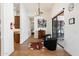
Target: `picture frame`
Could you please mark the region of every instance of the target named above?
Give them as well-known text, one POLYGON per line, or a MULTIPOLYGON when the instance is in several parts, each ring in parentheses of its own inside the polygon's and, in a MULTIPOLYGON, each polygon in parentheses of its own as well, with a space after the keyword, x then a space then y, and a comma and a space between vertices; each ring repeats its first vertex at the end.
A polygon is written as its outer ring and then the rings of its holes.
POLYGON ((73 11, 74 9, 74 3, 70 3, 68 7, 69 12, 73 11))
POLYGON ((75 18, 70 18, 69 20, 69 24, 75 24, 75 18))
POLYGON ((46 28, 46 20, 44 19, 38 19, 38 28, 46 28))

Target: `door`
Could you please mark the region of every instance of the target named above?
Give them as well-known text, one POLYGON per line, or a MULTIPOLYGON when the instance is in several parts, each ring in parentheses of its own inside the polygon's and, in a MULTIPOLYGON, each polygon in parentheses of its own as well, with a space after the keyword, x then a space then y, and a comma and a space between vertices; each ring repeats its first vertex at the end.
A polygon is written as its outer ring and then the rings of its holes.
POLYGON ((14 50, 14 40, 12 39, 14 39, 13 35, 13 31, 14 19, 14 12, 13 3, 4 3, 2 4, 1 5, 1 55, 6 55, 6 56, 11 54, 14 50))
POLYGON ((20 16, 15 16, 15 28, 20 28, 20 16))
POLYGON ((39 30, 38 33, 38 37, 39 39, 44 38, 45 34, 45 30, 39 30))
POLYGON ((63 48, 64 48, 64 21, 63 16, 61 17, 60 15, 62 14, 58 15, 52 19, 52 37, 56 38, 57 39, 57 43, 63 48), (62 18, 59 18, 60 17, 62 18))
POLYGON ((52 20, 52 36, 53 38, 57 38, 58 34, 57 36, 57 24, 58 20, 57 22, 57 17, 53 19, 52 20))

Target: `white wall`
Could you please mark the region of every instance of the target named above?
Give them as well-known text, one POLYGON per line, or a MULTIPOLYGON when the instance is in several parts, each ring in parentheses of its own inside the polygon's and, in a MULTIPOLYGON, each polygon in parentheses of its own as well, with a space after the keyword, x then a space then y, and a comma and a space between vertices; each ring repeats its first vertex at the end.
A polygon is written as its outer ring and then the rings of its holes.
POLYGON ((13 34, 13 30, 10 29, 10 23, 13 22, 14 22, 14 15, 13 8, 13 4, 9 3, 5 3, 1 4, 1 55, 6 55, 6 56, 11 54, 14 50, 14 41, 13 34))
POLYGON ((0 5, 0 33, 1 31, 1 3, 0 5))
POLYGON ((66 3, 55 3, 52 8, 51 13, 52 13, 52 17, 56 16, 57 14, 63 10, 63 8, 65 8, 66 3))
POLYGON ((34 38, 38 38, 38 31, 37 28, 38 30, 38 25, 37 21, 38 17, 34 17, 34 38))
MULTIPOLYGON (((14 15, 16 16, 20 16, 20 12, 16 12, 16 10, 14 10, 14 15)), ((19 8, 19 10, 20 10, 20 9, 19 8)))
POLYGON ((41 19, 39 20, 44 19, 45 19, 44 16, 35 16, 34 19, 34 38, 38 38, 38 31, 41 29, 41 30, 45 30, 46 32, 46 28, 42 28, 38 28, 38 19, 41 19))
POLYGON ((38 19, 43 19, 43 17, 41 16, 35 16, 34 19, 34 38, 38 38, 38 19))
POLYGON ((50 35, 52 27, 49 26, 51 25, 53 24, 49 22, 51 22, 50 18, 51 20, 51 14, 50 10, 46 10, 48 11, 44 11, 44 13, 40 16, 35 16, 34 19, 34 33, 35 33, 34 37, 37 38, 38 38, 38 30, 42 29, 43 31, 44 29, 47 35, 49 33, 50 35), (38 28, 38 19, 45 19, 46 21, 46 28, 38 28), (50 25, 48 25, 49 23, 50 25), (51 29, 50 30, 50 28, 51 28, 51 29))
POLYGON ((48 19, 50 20, 47 20, 47 34, 51 34, 52 36, 52 19, 48 19))
POLYGON ((1 3, 0 5, 0 18, 1 16, 1 3))
POLYGON ((20 38, 20 42, 21 44, 30 37, 31 33, 31 29, 30 26, 31 28, 30 24, 30 20, 28 16, 29 15, 26 9, 25 9, 23 4, 20 4, 20 35, 21 33, 20 38))
MULTIPOLYGON (((57 14, 64 8, 65 8, 64 15, 65 26, 64 27, 64 49, 69 53, 72 55, 79 55, 79 4, 75 4, 75 7, 73 11, 71 12, 68 11, 68 5, 70 4, 65 4, 67 3, 63 4, 65 3, 61 4, 56 4, 52 7, 51 14, 52 12, 52 17, 53 17, 57 14), (75 19, 75 24, 69 25, 69 20, 67 19, 71 18, 74 17, 75 19)), ((48 29, 52 29, 51 28, 51 24, 50 26, 51 22, 51 19, 48 23, 48 29)), ((47 31, 51 33, 50 30, 47 31)))
POLYGON ((65 31, 64 29, 65 35, 65 50, 71 54, 72 55, 78 55, 79 57, 79 4, 75 4, 75 7, 73 11, 71 12, 68 11, 68 5, 70 4, 67 4, 65 11, 65 31), (75 18, 75 24, 70 25, 69 22, 70 17, 71 18, 75 18))
POLYGON ((1 54, 1 3, 0 5, 0 56, 1 54))
POLYGON ((47 29, 46 33, 49 34, 53 35, 52 34, 52 16, 51 18, 52 14, 51 11, 52 10, 48 11, 48 15, 47 22, 47 29))

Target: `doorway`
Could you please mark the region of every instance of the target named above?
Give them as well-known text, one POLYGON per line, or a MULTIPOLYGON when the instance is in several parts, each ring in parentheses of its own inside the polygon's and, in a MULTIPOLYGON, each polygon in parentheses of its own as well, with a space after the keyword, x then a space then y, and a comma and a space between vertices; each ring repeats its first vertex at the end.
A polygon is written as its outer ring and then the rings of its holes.
POLYGON ((19 45, 20 41, 20 31, 19 33, 20 29, 20 16, 15 16, 14 18, 15 22, 13 23, 15 23, 15 27, 14 36, 14 46, 15 48, 19 45))
POLYGON ((52 37, 56 38, 57 39, 57 43, 60 47, 64 48, 64 11, 61 12, 56 16, 52 19, 52 37))
POLYGON ((15 9, 14 10, 15 13, 14 18, 14 48, 16 48, 20 43, 20 4, 15 3, 14 6, 15 9))
POLYGON ((30 21, 31 31, 31 36, 35 37, 34 36, 34 17, 32 16, 33 17, 29 17, 30 21))

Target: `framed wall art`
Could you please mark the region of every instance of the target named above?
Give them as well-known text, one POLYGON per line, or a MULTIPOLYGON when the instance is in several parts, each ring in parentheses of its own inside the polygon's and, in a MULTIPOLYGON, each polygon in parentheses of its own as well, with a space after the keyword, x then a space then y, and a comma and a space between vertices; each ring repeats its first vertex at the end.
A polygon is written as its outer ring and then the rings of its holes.
POLYGON ((38 19, 38 28, 46 28, 46 20, 42 19, 38 19))
POLYGON ((75 24, 75 18, 70 18, 69 20, 69 24, 75 24))
POLYGON ((68 7, 69 12, 72 12, 70 11, 74 10, 74 3, 70 3, 68 7))

